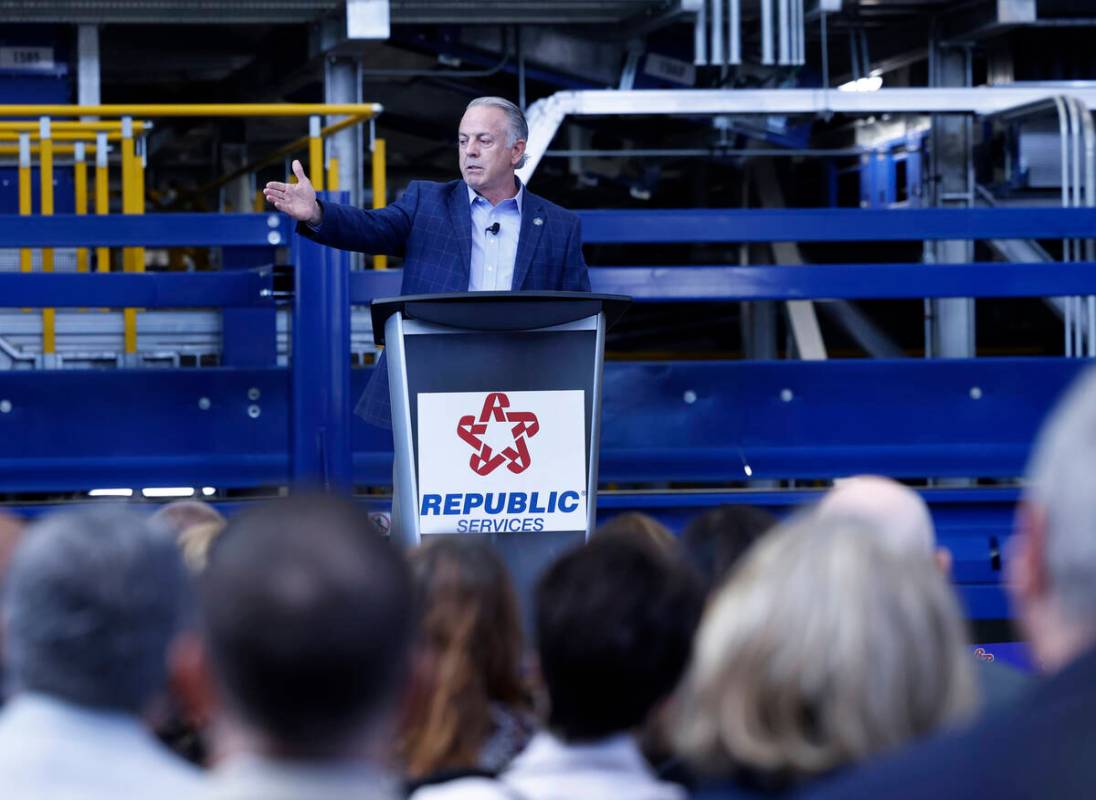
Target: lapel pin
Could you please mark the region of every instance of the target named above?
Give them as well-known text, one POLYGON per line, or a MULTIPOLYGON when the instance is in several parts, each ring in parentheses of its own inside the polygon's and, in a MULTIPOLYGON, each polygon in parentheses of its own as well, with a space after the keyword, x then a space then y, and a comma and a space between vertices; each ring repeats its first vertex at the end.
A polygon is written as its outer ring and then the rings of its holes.
POLYGON ((533 224, 537 226, 543 225, 543 219, 540 217, 535 217, 533 220, 533 224))

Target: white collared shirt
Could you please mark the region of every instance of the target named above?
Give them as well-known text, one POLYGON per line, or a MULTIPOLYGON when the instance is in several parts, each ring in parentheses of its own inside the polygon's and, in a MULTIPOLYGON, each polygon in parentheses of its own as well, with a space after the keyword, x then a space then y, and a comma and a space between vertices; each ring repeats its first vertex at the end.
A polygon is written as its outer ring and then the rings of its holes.
POLYGON ((512 287, 520 231, 524 188, 519 180, 516 197, 503 200, 496 206, 467 186, 471 215, 471 258, 468 291, 510 291, 512 287), (496 222, 499 226, 498 233, 487 232, 496 222))
POLYGON ((0 714, 0 795, 6 800, 115 800, 138 797, 160 800, 193 800, 205 785, 202 773, 173 754, 146 731, 138 719, 128 714, 86 708, 40 694, 23 693, 15 696, 0 714))
POLYGON ((412 794, 411 800, 615 800, 685 800, 687 795, 683 787, 660 780, 646 762, 632 735, 622 734, 590 743, 566 743, 546 731, 535 735, 527 747, 496 780, 481 778, 465 778, 421 788, 412 794))

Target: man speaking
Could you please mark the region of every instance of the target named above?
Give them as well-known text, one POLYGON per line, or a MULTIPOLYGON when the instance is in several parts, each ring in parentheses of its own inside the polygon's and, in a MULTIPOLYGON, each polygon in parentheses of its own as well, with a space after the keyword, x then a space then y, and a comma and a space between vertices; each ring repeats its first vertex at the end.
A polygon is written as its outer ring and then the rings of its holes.
MULTIPOLYGON (((520 108, 501 97, 482 97, 469 102, 458 131, 460 179, 447 183, 412 181, 400 198, 388 207, 367 211, 352 206, 320 202, 299 161, 292 162, 297 184, 268 182, 263 193, 276 208, 299 221, 299 233, 325 245, 347 250, 404 257, 401 295, 473 291, 544 290, 590 291, 588 271, 582 254, 580 224, 576 215, 526 190, 514 172, 524 164, 529 127, 520 108)), ((383 356, 355 410, 364 420, 386 428, 391 424, 387 373, 383 356)))

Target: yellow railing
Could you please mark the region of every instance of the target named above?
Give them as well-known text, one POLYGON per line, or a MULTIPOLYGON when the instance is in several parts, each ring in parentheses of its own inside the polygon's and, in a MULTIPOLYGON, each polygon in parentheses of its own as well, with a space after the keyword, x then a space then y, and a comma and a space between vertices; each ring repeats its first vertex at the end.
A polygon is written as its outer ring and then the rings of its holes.
MULTIPOLYGON (((73 156, 75 213, 88 214, 87 155, 95 153, 95 214, 109 214, 109 151, 111 143, 120 143, 122 213, 144 214, 146 154, 145 138, 153 125, 134 118, 227 117, 309 117, 309 134, 204 188, 217 188, 306 148, 309 156, 309 172, 316 190, 338 189, 338 160, 332 156, 325 165, 325 138, 374 118, 384 109, 378 104, 262 104, 107 104, 78 106, 47 104, 0 105, 0 155, 18 155, 19 214, 32 215, 32 156, 39 156, 41 215, 53 214, 54 157, 73 156), (346 117, 325 127, 321 124, 323 116, 346 117)), ((386 198, 384 140, 372 140, 374 207, 383 207, 386 198)), ((125 354, 137 353, 137 309, 124 309, 125 354)), ((43 354, 56 354, 55 310, 43 309, 43 354)), ((123 248, 122 265, 126 272, 144 272, 145 249, 136 246, 123 248)), ((110 248, 96 248, 96 267, 99 272, 110 271, 110 248)), ((32 270, 31 250, 20 248, 20 270, 26 273, 32 270)), ((42 270, 49 273, 54 267, 53 249, 42 249, 42 270)), ((89 270, 87 248, 77 248, 77 270, 89 270)), ((374 267, 386 268, 386 258, 375 256, 374 267)), ((261 195, 256 196, 255 210, 262 210, 261 195)))

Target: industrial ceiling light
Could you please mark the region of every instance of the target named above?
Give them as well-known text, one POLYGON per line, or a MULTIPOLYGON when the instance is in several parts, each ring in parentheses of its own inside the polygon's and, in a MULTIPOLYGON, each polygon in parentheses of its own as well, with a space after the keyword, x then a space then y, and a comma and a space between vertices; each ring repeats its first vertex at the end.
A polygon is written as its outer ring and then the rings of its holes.
POLYGON ((193 496, 195 492, 192 487, 153 487, 142 489, 142 495, 146 498, 180 498, 193 496))

